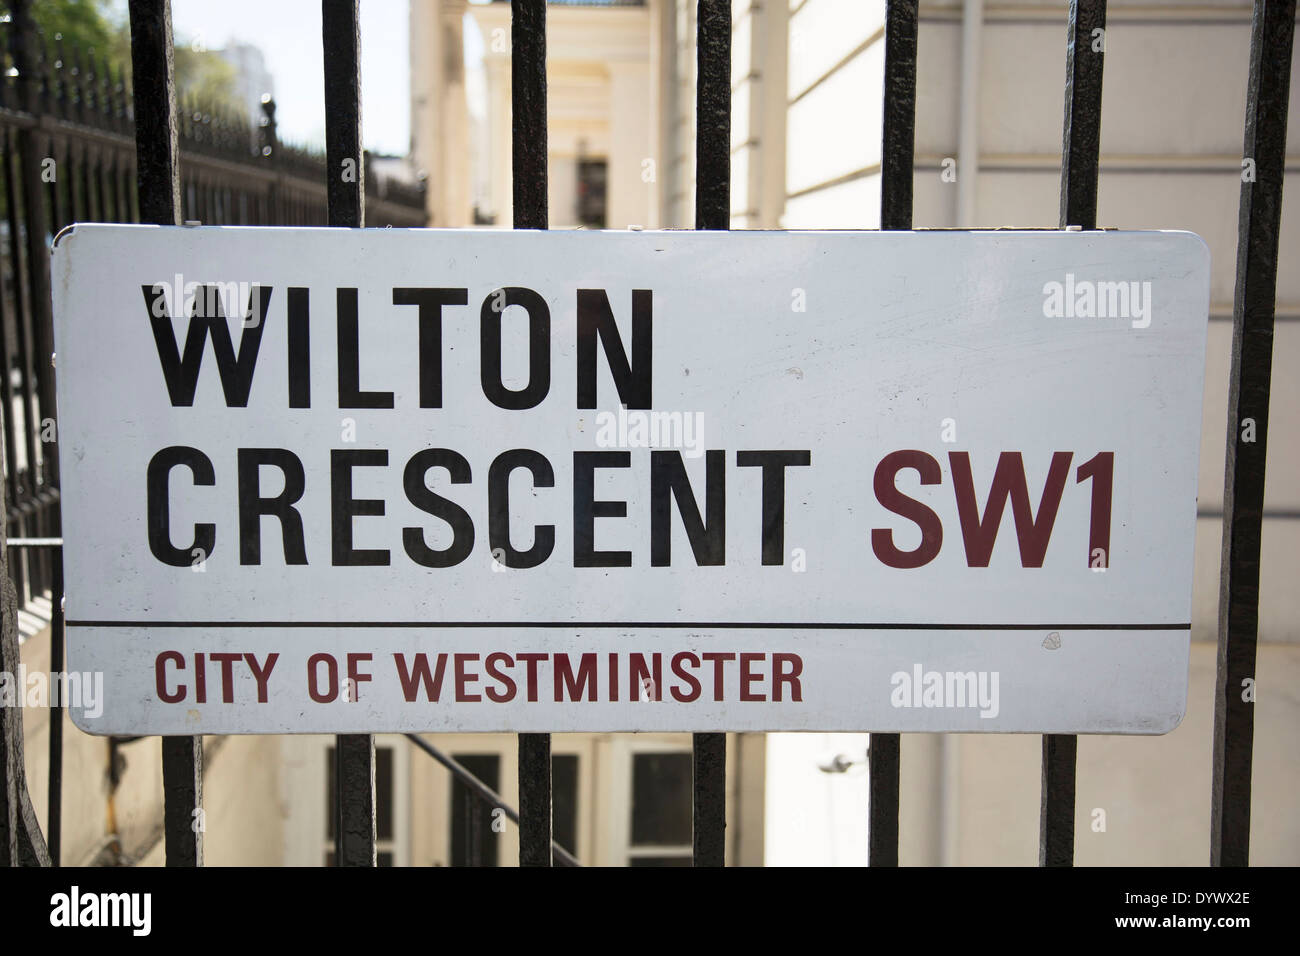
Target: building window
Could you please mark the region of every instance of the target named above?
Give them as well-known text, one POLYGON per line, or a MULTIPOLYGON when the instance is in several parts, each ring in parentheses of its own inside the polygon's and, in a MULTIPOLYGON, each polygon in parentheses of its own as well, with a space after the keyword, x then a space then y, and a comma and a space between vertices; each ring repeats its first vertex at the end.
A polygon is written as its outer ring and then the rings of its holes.
MULTIPOLYGON (((394 774, 395 766, 393 747, 375 745, 375 775, 376 859, 378 866, 391 866, 395 864, 396 843, 394 822, 396 816, 394 774)), ((325 865, 333 867, 335 863, 335 836, 337 820, 335 747, 331 746, 326 749, 326 846, 324 852, 325 865)))
POLYGON ((580 159, 577 164, 577 208, 579 224, 589 228, 602 229, 606 227, 607 164, 605 160, 580 159))
POLYGON ((632 754, 631 778, 630 837, 628 847, 628 865, 633 866, 692 866, 692 781, 693 775, 692 754, 688 752, 641 752, 632 754))
MULTIPOLYGON (((496 814, 497 826, 493 828, 495 807, 489 805, 454 775, 451 779, 450 838, 450 862, 452 866, 496 867, 501 865, 499 833, 503 827, 504 815, 496 814)), ((579 756, 575 754, 554 754, 552 758, 552 804, 553 840, 571 854, 577 856, 579 756)), ((500 792, 500 755, 480 754, 453 754, 456 761, 493 791, 500 792)))
MULTIPOLYGON (((470 866, 499 867, 499 835, 493 828, 493 808, 457 778, 453 776, 451 783, 450 844, 451 849, 450 860, 452 866, 470 866)), ((492 790, 499 793, 501 757, 494 754, 455 754, 452 758, 492 790)))

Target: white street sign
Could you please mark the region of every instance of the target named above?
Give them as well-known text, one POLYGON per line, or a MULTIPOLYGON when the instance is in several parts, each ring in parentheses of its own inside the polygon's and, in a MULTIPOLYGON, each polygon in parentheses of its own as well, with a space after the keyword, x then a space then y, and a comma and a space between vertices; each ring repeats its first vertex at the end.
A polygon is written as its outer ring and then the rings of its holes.
POLYGON ((1209 259, 1197 236, 1172 232, 709 233, 189 228, 86 225, 59 236, 53 255, 69 670, 104 674, 102 713, 73 708, 78 727, 113 734, 453 731, 895 731, 1164 733, 1185 711, 1209 259))

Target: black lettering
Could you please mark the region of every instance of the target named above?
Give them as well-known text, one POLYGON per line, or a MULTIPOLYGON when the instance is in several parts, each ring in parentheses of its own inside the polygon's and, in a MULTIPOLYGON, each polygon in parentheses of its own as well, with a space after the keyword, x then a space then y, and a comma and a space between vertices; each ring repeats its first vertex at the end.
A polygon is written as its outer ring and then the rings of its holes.
POLYGON ((434 448, 420 451, 409 460, 404 471, 403 479, 406 496, 413 505, 421 510, 444 520, 453 531, 453 540, 447 548, 440 550, 428 548, 421 528, 409 527, 403 529, 403 545, 408 555, 419 564, 432 568, 451 567, 464 561, 472 551, 475 538, 473 523, 468 513, 459 505, 428 489, 425 478, 429 470, 438 467, 446 469, 452 484, 468 484, 472 478, 471 467, 468 461, 458 453, 449 449, 434 448))
POLYGON ((147 466, 147 522, 150 550, 158 560, 172 567, 192 566, 212 555, 215 544, 215 525, 208 523, 195 525, 193 543, 185 548, 176 548, 171 544, 169 524, 170 520, 169 481, 170 470, 179 465, 185 465, 192 471, 195 486, 215 486, 215 472, 211 460, 198 449, 185 446, 169 446, 156 453, 147 466))
POLYGON ((287 309, 288 319, 288 378, 289 408, 310 408, 310 348, 309 325, 309 289, 292 287, 288 289, 287 309))
POLYGON ((518 287, 506 287, 489 294, 482 303, 480 321, 480 366, 482 389, 492 403, 503 409, 520 410, 537 406, 548 394, 550 381, 550 314, 544 298, 534 290, 518 287), (529 331, 529 377, 527 387, 517 391, 507 389, 502 382, 502 317, 506 308, 515 305, 523 306, 528 313, 529 331))
POLYGON ((810 450, 785 451, 767 450, 763 451, 737 451, 737 463, 738 467, 762 467, 762 565, 784 565, 785 483, 785 467, 810 465, 810 450))
POLYGON ((200 287, 196 295, 187 330, 183 357, 179 351, 171 319, 164 307, 164 291, 162 287, 145 285, 142 289, 171 404, 178 407, 193 406, 205 342, 210 335, 227 407, 246 407, 271 295, 272 287, 252 286, 237 357, 235 352, 221 302, 220 287, 215 285, 200 287), (260 308, 260 315, 255 324, 249 324, 256 303, 260 308))
POLYGON ((386 566, 390 564, 390 552, 385 549, 353 549, 353 516, 382 516, 385 512, 385 502, 381 499, 355 499, 352 495, 352 468, 357 467, 387 466, 389 453, 385 450, 345 450, 333 449, 331 453, 331 494, 332 562, 333 566, 386 566))
POLYGON ((362 391, 360 387, 358 293, 356 288, 339 288, 336 295, 337 309, 338 408, 394 408, 394 397, 392 392, 362 391))
POLYGON ((670 497, 675 500, 697 564, 701 566, 719 566, 725 564, 725 451, 709 449, 706 453, 706 521, 702 519, 679 451, 651 451, 651 566, 667 566, 671 564, 671 512, 670 497))
POLYGON ((530 449, 513 449, 498 455, 490 467, 488 484, 489 542, 493 557, 509 568, 529 568, 538 566, 548 558, 554 549, 555 530, 553 525, 539 525, 534 527, 534 543, 528 551, 518 551, 511 544, 510 533, 509 481, 511 473, 518 468, 525 468, 532 474, 534 487, 553 488, 555 481, 552 466, 542 454, 530 449))
POLYGON ((574 519, 574 567, 631 567, 631 555, 630 551, 597 551, 594 547, 594 522, 597 517, 627 517, 627 503, 623 501, 594 501, 594 473, 597 468, 629 468, 631 461, 630 451, 612 451, 574 452, 573 507, 574 519))
POLYGON ((632 290, 632 357, 629 363, 606 292, 601 289, 578 289, 577 294, 577 408, 592 409, 597 407, 597 384, 596 345, 599 338, 622 405, 630 409, 651 409, 652 383, 652 290, 632 290))
POLYGON ((305 490, 305 473, 300 459, 288 450, 277 448, 239 448, 237 458, 241 565, 259 565, 261 561, 261 516, 277 517, 281 525, 283 548, 286 565, 307 565, 303 519, 294 506, 301 498, 305 490), (278 496, 263 499, 260 493, 260 467, 264 465, 278 467, 284 476, 284 489, 278 496))
POLYGON ((442 408, 442 305, 465 305, 468 301, 468 290, 463 288, 394 288, 392 293, 394 305, 418 305, 420 390, 420 408, 442 408))

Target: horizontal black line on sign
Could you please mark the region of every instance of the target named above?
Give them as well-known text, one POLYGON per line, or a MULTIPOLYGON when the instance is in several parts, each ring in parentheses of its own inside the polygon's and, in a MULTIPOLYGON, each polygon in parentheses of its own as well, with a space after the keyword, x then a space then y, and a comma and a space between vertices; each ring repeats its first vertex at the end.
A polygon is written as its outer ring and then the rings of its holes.
POLYGON ((645 621, 276 621, 207 621, 90 620, 65 622, 67 627, 235 628, 421 628, 444 629, 457 628, 604 629, 617 628, 671 629, 915 630, 1190 630, 1190 623, 1122 623, 1024 624, 957 623, 837 622, 667 622, 645 621))

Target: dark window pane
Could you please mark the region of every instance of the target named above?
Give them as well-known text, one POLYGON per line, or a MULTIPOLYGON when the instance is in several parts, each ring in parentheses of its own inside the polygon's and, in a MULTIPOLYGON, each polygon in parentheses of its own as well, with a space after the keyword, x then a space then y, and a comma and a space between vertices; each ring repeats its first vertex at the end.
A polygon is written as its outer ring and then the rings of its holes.
POLYGON ((578 219, 581 224, 590 228, 606 228, 607 164, 605 160, 579 160, 578 165, 578 219))
POLYGON ((553 840, 576 857, 576 833, 578 825, 578 756, 569 754, 552 755, 552 816, 553 840))
POLYGON ((641 753, 633 755, 632 808, 631 844, 636 845, 688 845, 692 843, 692 754, 687 753, 641 753))
MULTIPOLYGON (((492 807, 490 807, 458 779, 453 777, 452 784, 450 826, 451 866, 498 866, 498 836, 492 829, 492 807)), ((492 790, 498 791, 501 759, 496 755, 475 754, 465 755, 453 755, 455 760, 492 790)))
POLYGON ((694 859, 690 856, 647 856, 630 858, 629 865, 633 867, 691 867, 694 859))

